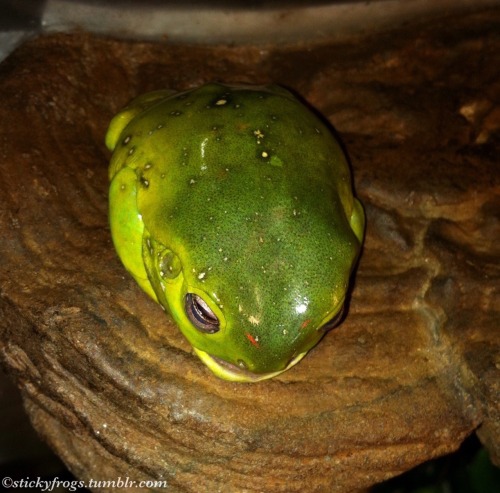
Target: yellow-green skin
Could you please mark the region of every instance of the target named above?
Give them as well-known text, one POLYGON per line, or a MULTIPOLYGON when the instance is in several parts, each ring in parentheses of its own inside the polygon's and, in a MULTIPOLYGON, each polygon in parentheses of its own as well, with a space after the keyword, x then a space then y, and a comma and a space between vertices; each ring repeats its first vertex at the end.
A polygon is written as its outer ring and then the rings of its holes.
POLYGON ((112 120, 106 138, 107 147, 113 152, 110 168, 110 224, 115 247, 123 263, 144 291, 169 312, 198 355, 217 376, 231 381, 256 381, 275 376, 297 363, 323 337, 322 327, 342 309, 350 275, 363 239, 364 217, 361 205, 353 196, 348 167, 341 148, 323 122, 285 89, 275 86, 235 86, 209 84, 186 92, 159 91, 138 97, 112 120), (212 334, 200 332, 185 314, 186 293, 194 293, 202 297, 219 319, 221 330, 212 334))

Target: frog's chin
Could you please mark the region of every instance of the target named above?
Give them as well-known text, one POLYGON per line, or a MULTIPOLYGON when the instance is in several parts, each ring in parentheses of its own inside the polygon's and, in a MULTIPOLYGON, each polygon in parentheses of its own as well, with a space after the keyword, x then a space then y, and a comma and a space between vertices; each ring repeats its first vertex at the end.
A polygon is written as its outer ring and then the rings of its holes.
POLYGON ((241 368, 226 361, 211 355, 197 348, 193 348, 198 356, 215 375, 222 379, 235 382, 256 382, 272 378, 288 370, 300 361, 307 353, 307 351, 300 354, 290 361, 286 368, 278 371, 265 373, 254 373, 241 368))

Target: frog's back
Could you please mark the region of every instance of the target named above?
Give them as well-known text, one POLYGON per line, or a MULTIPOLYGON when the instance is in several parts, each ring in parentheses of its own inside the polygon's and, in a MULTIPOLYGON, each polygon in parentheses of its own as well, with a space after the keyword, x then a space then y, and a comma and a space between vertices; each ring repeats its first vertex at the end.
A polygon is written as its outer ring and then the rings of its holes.
POLYGON ((342 151, 322 121, 286 90, 277 87, 265 88, 230 87, 211 83, 196 90, 175 94, 157 92, 158 99, 140 100, 139 111, 133 104, 124 111, 131 121, 127 126, 122 115, 122 130, 115 139, 115 150, 110 167, 111 176, 124 167, 134 168, 141 186, 139 193, 139 206, 146 222, 163 220, 189 198, 189 208, 194 223, 194 214, 204 223, 215 210, 240 210, 239 215, 257 213, 264 202, 268 208, 274 206, 290 208, 290 213, 297 212, 297 206, 307 205, 318 213, 323 209, 326 215, 336 213, 342 208, 348 217, 353 206, 349 171, 342 151))

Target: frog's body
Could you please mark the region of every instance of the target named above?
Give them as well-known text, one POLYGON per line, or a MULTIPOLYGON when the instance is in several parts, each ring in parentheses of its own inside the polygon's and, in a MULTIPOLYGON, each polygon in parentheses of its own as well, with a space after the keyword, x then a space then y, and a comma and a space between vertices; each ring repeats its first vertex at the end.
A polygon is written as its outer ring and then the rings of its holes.
POLYGON ((253 87, 211 84, 186 92, 159 91, 139 97, 112 120, 106 139, 107 146, 114 151, 110 167, 110 219, 113 238, 117 251, 125 266, 144 290, 170 313, 199 356, 219 377, 236 381, 253 381, 272 377, 293 366, 322 338, 324 326, 341 311, 350 275, 362 242, 364 217, 360 203, 353 197, 348 167, 341 149, 327 127, 289 92, 279 87, 253 87))

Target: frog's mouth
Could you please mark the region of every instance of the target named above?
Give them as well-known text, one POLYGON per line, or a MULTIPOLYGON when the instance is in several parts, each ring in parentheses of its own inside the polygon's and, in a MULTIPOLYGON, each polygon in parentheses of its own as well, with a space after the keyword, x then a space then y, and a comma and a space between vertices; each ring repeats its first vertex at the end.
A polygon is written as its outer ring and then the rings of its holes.
POLYGON ((288 370, 300 361, 307 353, 307 351, 299 354, 295 358, 291 360, 287 367, 282 370, 266 373, 255 373, 241 368, 220 358, 213 356, 197 348, 193 348, 198 356, 216 376, 225 380, 236 382, 256 382, 272 378, 288 370))

